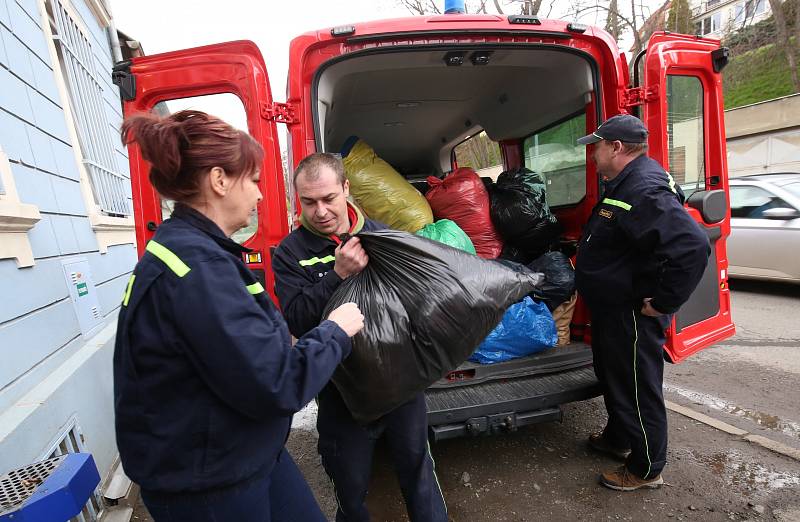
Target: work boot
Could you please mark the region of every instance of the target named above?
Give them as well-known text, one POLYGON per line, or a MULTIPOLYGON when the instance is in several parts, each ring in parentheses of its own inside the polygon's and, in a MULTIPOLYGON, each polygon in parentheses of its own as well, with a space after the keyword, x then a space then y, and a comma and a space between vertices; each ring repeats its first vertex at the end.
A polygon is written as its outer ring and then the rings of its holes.
POLYGON ((600 477, 600 483, 604 486, 617 491, 634 491, 642 488, 659 489, 664 482, 660 473, 656 478, 648 479, 643 479, 628 470, 624 464, 618 468, 603 473, 600 477))
POLYGON ((588 439, 588 445, 593 449, 599 452, 608 454, 619 460, 625 461, 631 452, 631 448, 618 448, 611 446, 605 438, 602 431, 590 435, 588 439))

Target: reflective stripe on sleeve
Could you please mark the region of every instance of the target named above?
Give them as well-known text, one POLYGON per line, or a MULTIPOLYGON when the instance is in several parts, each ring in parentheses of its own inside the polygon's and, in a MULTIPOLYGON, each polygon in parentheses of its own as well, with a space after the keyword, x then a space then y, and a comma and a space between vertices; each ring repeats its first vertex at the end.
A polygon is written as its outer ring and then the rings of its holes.
POLYGON ((250 285, 247 285, 247 289, 250 294, 255 295, 265 292, 265 290, 259 281, 250 285))
POLYGON ((299 263, 302 266, 311 266, 320 263, 327 263, 335 260, 335 255, 330 255, 322 258, 316 257, 304 260, 300 260, 299 263))
POLYGON ((191 270, 178 256, 162 245, 153 240, 152 240, 147 243, 145 250, 159 259, 179 277, 183 277, 191 270))
POLYGON ((604 203, 621 208, 627 211, 630 211, 632 207, 631 205, 625 202, 613 199, 608 198, 604 198, 601 203, 604 203))
POLYGON ((122 305, 127 306, 129 302, 132 291, 132 289, 136 276, 135 274, 132 274, 130 278, 124 294, 122 305))

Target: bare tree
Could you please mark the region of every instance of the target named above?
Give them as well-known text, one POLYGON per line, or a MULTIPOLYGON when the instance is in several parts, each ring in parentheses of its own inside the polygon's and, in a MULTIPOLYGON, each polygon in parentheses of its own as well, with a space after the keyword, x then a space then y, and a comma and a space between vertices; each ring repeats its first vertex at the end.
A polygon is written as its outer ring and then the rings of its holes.
POLYGON ((777 37, 776 45, 783 51, 786 57, 789 67, 795 93, 800 91, 800 78, 798 78, 797 65, 797 59, 795 55, 795 50, 789 39, 789 35, 785 15, 781 4, 781 0, 768 0, 771 7, 776 29, 777 37))
POLYGON ((793 6, 794 8, 794 13, 795 17, 794 22, 795 37, 794 42, 796 56, 800 56, 800 1, 795 1, 793 6))
POLYGON ((605 27, 605 30, 612 35, 615 40, 619 40, 622 33, 622 28, 619 21, 617 0, 611 0, 609 4, 609 9, 605 27))
MULTIPOLYGON (((494 12, 498 14, 505 14, 505 10, 508 8, 523 15, 538 15, 544 0, 492 0, 492 4, 494 8, 494 12)), ((396 0, 399 5, 405 8, 414 15, 441 14, 442 11, 438 5, 436 0, 396 0)), ((489 14, 490 10, 487 6, 489 5, 489 0, 472 0, 465 3, 465 11, 469 12, 489 14)), ((556 0, 551 0, 550 8, 548 16, 552 11, 556 0)))
POLYGON ((542 0, 522 0, 522 4, 520 10, 520 14, 532 16, 537 15, 542 4, 542 0))
MULTIPOLYGON (((582 5, 578 3, 573 4, 572 15, 576 20, 588 14, 596 13, 594 14, 604 13, 606 20, 610 17, 614 17, 616 22, 620 27, 620 35, 624 32, 623 26, 633 33, 634 41, 634 55, 638 53, 643 47, 643 38, 639 31, 637 18, 641 16, 636 14, 636 0, 631 1, 633 15, 623 15, 617 7, 616 2, 609 2, 609 5, 605 5, 598 0, 594 0, 594 3, 587 5, 582 5)), ((639 13, 643 12, 640 4, 639 9, 639 13)))
POLYGON ((643 46, 641 39, 641 36, 637 27, 636 16, 636 4, 635 0, 631 0, 631 28, 633 32, 635 39, 635 48, 633 54, 636 55, 642 50, 643 46))
POLYGON ((441 11, 437 4, 434 0, 397 0, 397 3, 408 10, 413 14, 417 15, 434 14, 441 14, 441 11))

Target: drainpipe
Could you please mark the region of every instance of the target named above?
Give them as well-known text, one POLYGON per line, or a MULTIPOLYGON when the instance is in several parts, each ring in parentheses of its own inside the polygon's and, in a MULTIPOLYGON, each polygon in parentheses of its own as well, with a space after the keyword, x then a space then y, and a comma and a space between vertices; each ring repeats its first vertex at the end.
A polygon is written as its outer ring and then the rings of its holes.
POLYGON ((114 63, 122 62, 123 58, 120 43, 113 16, 107 1, 104 1, 103 4, 107 12, 108 12, 110 21, 107 29, 111 47, 113 62, 114 63))
POLYGON ((445 9, 444 14, 465 14, 465 0, 445 0, 445 9))

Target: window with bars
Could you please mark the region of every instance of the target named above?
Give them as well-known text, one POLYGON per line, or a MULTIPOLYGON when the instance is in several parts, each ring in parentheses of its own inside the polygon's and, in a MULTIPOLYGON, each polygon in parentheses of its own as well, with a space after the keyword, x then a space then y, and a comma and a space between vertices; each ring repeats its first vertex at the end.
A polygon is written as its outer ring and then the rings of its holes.
MULTIPOLYGON (((43 455, 37 460, 44 460, 64 455, 70 453, 86 453, 83 435, 75 417, 72 417, 43 455)), ((93 493, 82 510, 80 514, 73 518, 68 522, 95 522, 99 520, 103 507, 102 498, 98 488, 93 493)))
POLYGON ((48 11, 61 66, 68 88, 71 108, 74 115, 76 128, 83 158, 91 183, 95 202, 104 214, 123 217, 131 214, 126 192, 127 179, 118 172, 111 128, 105 111, 102 85, 97 73, 90 37, 72 15, 72 11, 60 0, 48 0, 48 11))

